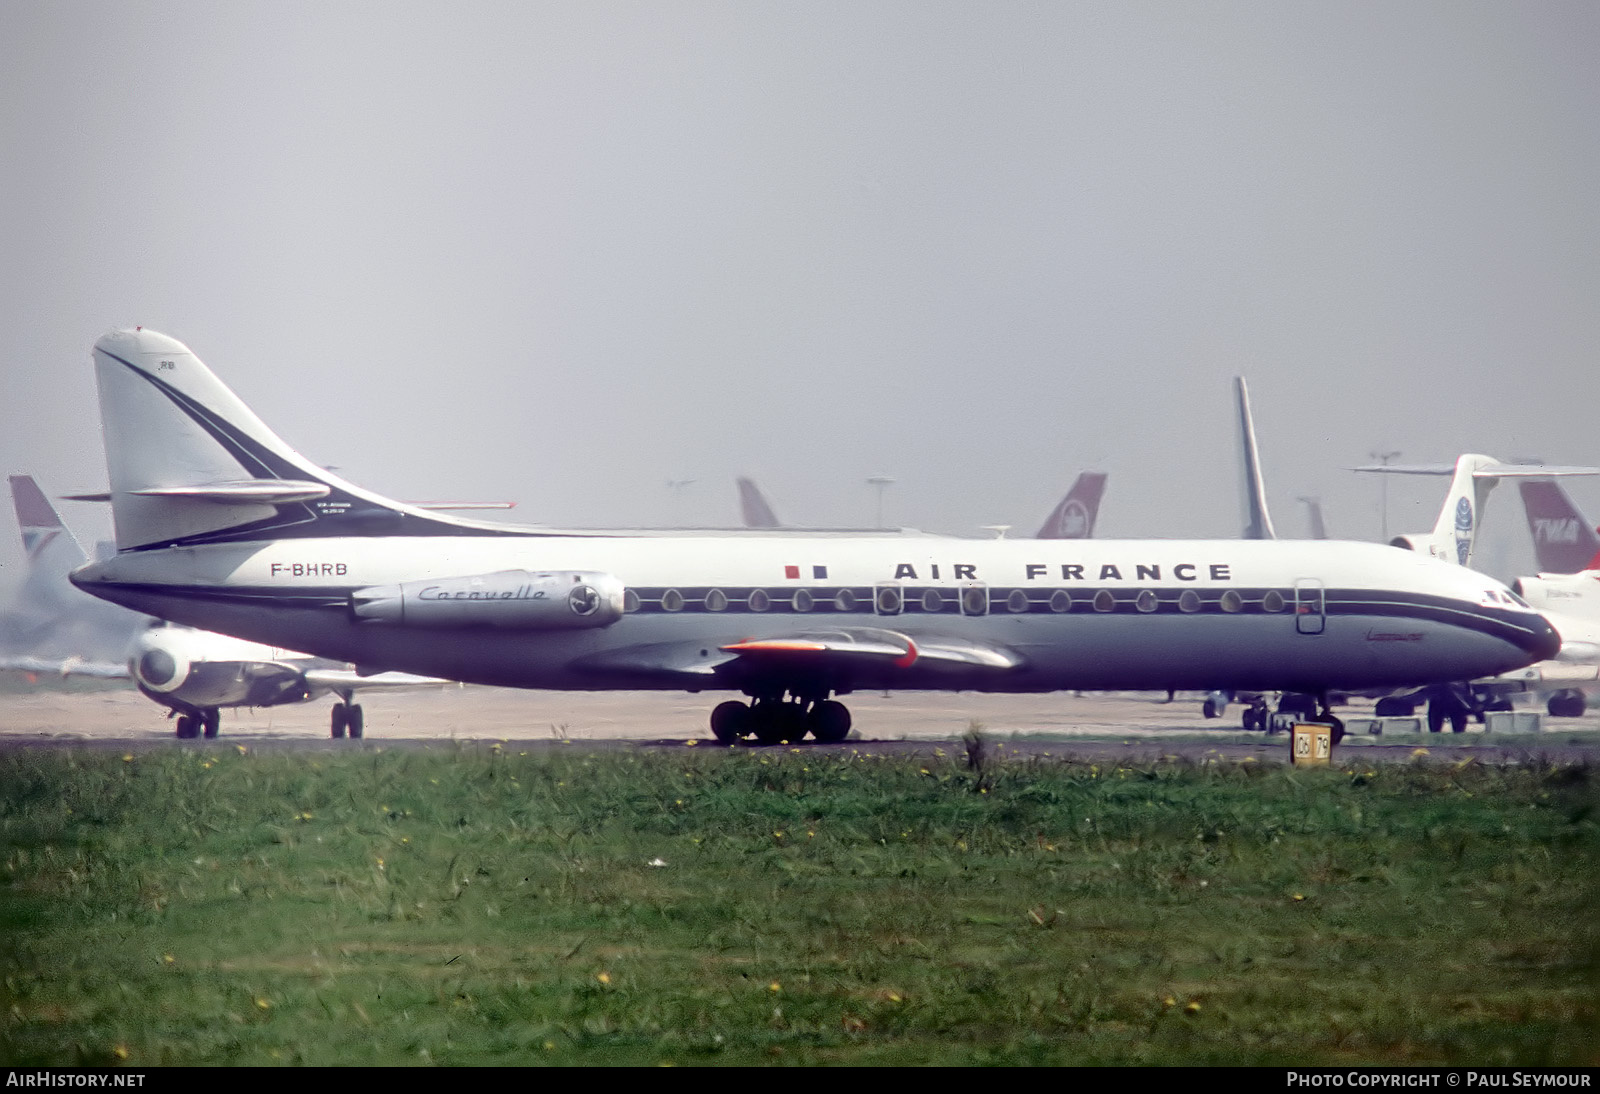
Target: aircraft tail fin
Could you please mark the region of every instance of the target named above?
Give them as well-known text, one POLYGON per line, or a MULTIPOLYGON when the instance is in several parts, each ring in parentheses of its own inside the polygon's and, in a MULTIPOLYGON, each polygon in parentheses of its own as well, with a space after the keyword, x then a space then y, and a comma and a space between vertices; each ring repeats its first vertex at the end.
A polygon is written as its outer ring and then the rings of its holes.
POLYGON ((1551 479, 1527 479, 1519 485, 1540 571, 1550 573, 1572 573, 1595 568, 1600 561, 1600 537, 1589 525, 1560 485, 1551 479))
POLYGON ((1080 474, 1069 491, 1051 512, 1035 537, 1039 539, 1091 539, 1107 477, 1106 472, 1086 471, 1080 474))
POLYGON ((1242 466, 1242 502, 1244 521, 1242 539, 1277 539, 1266 500, 1266 494, 1246 382, 1243 377, 1235 377, 1238 424, 1240 433, 1242 466))
POLYGON ((1504 478, 1532 479, 1600 474, 1600 468, 1509 464, 1481 454, 1462 454, 1453 465, 1370 465, 1352 469, 1356 471, 1407 474, 1452 475, 1451 485, 1433 532, 1403 535, 1391 539, 1390 545, 1424 552, 1434 557, 1468 566, 1471 562, 1483 505, 1496 484, 1504 478))
POLYGON ((1307 496, 1301 496, 1297 499, 1307 506, 1307 514, 1310 527, 1311 538, 1315 540, 1326 540, 1328 537, 1319 498, 1307 496))
POLYGON ((306 459, 277 436, 181 342, 150 330, 113 331, 97 341, 94 352, 117 547, 125 551, 184 545, 303 537, 452 534, 480 528, 472 522, 435 516, 357 488, 306 459))
POLYGON ((742 519, 745 527, 749 528, 770 529, 782 528, 782 525, 763 493, 754 481, 747 477, 737 477, 736 482, 739 494, 742 519))
POLYGON ((60 576, 86 561, 86 555, 32 476, 28 475, 11 475, 8 480, 25 551, 31 566, 40 568, 50 556, 58 557, 68 563, 60 576))

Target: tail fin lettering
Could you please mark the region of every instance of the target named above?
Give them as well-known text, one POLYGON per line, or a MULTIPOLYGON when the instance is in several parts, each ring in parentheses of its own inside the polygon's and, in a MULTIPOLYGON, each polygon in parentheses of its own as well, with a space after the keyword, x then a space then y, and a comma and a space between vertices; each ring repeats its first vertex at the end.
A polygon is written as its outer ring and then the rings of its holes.
POLYGON ((1572 573, 1594 568, 1600 554, 1600 537, 1589 525, 1560 485, 1550 479, 1529 479, 1519 484, 1529 530, 1532 537, 1539 571, 1549 573, 1572 573))

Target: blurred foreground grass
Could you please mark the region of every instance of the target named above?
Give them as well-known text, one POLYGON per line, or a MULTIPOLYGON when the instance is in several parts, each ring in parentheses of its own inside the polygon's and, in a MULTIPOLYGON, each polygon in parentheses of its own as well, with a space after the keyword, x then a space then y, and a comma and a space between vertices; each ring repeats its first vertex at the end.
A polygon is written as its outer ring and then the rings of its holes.
POLYGON ((998 760, 992 746, 975 770, 960 747, 921 757, 811 748, 634 751, 468 746, 266 755, 227 744, 145 752, 13 751, 0 757, 0 1061, 8 1064, 791 1063, 1600 1063, 1597 1043, 1600 774, 1582 767, 1485 767, 1473 762, 1307 771, 1265 765, 1079 764, 1048 757, 998 760))

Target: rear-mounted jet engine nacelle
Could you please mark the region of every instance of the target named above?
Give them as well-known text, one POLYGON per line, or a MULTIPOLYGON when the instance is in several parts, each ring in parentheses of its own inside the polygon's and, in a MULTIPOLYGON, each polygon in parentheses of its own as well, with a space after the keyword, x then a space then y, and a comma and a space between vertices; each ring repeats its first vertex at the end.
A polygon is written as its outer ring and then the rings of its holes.
POLYGON ((186 682, 191 672, 192 660, 182 641, 170 639, 164 628, 152 628, 137 639, 129 656, 129 667, 136 683, 150 691, 163 694, 175 692, 186 682))
POLYGON ((514 629, 567 629, 605 627, 623 616, 624 585, 614 576, 600 571, 510 571, 364 588, 351 593, 350 609, 357 621, 410 626, 490 626, 514 629))

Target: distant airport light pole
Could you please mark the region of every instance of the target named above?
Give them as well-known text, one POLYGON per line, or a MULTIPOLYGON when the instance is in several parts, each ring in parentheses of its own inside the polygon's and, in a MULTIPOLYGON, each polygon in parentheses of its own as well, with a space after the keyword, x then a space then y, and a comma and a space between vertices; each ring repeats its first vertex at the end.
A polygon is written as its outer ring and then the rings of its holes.
MULTIPOLYGON (((1382 540, 1386 545, 1389 541, 1387 520, 1388 510, 1388 475, 1381 475, 1381 514, 1382 540)), ((1369 457, 1379 461, 1381 465, 1386 466, 1394 459, 1403 454, 1399 451, 1374 451, 1369 453, 1369 457)))
POLYGON ((885 527, 883 517, 884 495, 887 487, 895 482, 893 478, 882 475, 875 475, 866 480, 867 484, 877 487, 877 517, 875 527, 881 529, 885 527))

